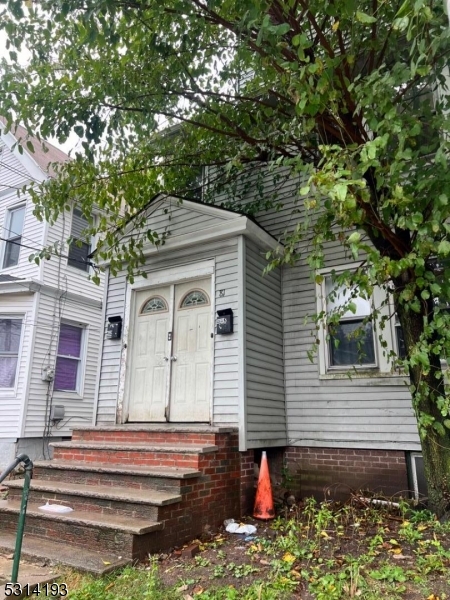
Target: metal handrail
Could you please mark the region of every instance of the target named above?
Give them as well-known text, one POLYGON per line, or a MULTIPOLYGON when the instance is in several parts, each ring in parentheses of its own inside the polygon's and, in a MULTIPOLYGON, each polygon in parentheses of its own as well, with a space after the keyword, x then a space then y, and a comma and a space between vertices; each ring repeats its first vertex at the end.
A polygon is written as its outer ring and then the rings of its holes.
POLYGON ((25 466, 25 476, 18 522, 12 572, 11 579, 11 583, 17 583, 20 560, 21 554, 25 523, 26 512, 28 501, 29 491, 33 467, 33 463, 29 457, 25 454, 19 454, 16 458, 0 475, 0 484, 22 461, 25 466))

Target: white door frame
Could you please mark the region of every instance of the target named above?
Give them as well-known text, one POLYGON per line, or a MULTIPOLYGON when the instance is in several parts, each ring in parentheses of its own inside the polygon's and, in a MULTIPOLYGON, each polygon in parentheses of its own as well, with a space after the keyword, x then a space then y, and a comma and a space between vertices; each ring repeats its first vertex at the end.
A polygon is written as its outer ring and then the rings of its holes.
MULTIPOLYGON (((203 278, 211 276, 211 331, 214 337, 215 293, 215 259, 203 260, 205 261, 191 262, 174 267, 162 268, 148 272, 147 277, 138 276, 132 284, 127 284, 125 304, 122 351, 118 393, 117 414, 116 423, 126 423, 128 419, 129 407, 129 393, 130 383, 127 375, 132 353, 127 352, 132 341, 135 311, 135 292, 158 287, 165 284, 170 285, 203 278)), ((210 406, 210 423, 212 423, 213 416, 214 362, 214 349, 213 347, 211 365, 210 406)), ((170 387, 170 381, 167 387, 166 410, 168 406, 170 387)))

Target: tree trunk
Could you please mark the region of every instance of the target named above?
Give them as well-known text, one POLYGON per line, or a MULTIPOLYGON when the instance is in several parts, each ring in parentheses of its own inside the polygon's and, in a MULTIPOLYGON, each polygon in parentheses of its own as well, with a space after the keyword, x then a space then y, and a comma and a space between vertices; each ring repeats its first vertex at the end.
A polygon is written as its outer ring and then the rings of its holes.
MULTIPOLYGON (((428 507, 440 518, 450 512, 450 431, 443 422, 450 418, 438 408, 438 399, 445 396, 444 381, 441 367, 440 356, 429 352, 430 368, 425 374, 422 365, 410 366, 409 373, 412 386, 412 401, 418 424, 421 442, 424 467, 428 490, 428 507)), ((421 299, 421 313, 415 313, 406 306, 398 303, 397 312, 403 331, 408 357, 410 356, 411 350, 420 339, 424 332, 425 323, 433 319, 434 305, 432 300, 425 302, 421 299)))

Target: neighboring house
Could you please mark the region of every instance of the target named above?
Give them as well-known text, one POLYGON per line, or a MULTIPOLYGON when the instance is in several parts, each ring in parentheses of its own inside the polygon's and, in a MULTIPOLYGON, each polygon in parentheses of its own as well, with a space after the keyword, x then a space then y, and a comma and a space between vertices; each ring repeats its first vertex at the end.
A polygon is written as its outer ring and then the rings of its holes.
MULTIPOLYGON (((260 213, 255 219, 196 201, 180 201, 158 196, 148 208, 148 223, 151 230, 171 232, 164 245, 156 248, 150 244, 145 248, 147 277, 136 277, 134 283, 127 283, 125 274, 109 278, 105 317, 124 320, 123 339, 104 339, 96 421, 99 426, 127 423, 207 423, 238 428, 241 460, 258 460, 260 450, 267 449, 274 469, 288 468, 292 477, 291 486, 303 496, 313 493, 321 497, 330 488, 334 496, 359 488, 377 489, 389 495, 415 488, 408 471, 420 448, 416 422, 404 375, 392 372, 371 325, 367 327, 364 341, 365 357, 361 366, 356 343, 341 343, 337 349, 328 343, 324 330, 319 331, 320 350, 312 363, 307 354, 317 336, 314 323, 304 318, 334 307, 325 301, 330 279, 326 275, 333 269, 348 268, 348 259, 338 245, 331 248, 322 286, 316 285, 308 267, 303 264, 275 270, 263 276, 267 251, 277 246, 279 237, 302 216, 293 213, 300 182, 291 181, 282 210, 260 213), (230 333, 223 330, 231 312, 234 326, 230 333), (347 373, 356 365, 351 380, 347 373)), ((336 335, 347 333, 371 311, 372 302, 360 300, 356 314, 343 316, 336 335)), ((399 338, 394 318, 384 334, 389 347, 397 349, 399 338)), ((378 292, 372 301, 379 306, 378 292)))
POLYGON ((66 239, 80 239, 87 223, 78 210, 64 212, 53 225, 38 220, 33 214, 33 202, 29 196, 17 193, 26 184, 45 181, 49 176, 48 163, 65 162, 69 158, 61 151, 49 144, 47 152, 33 139, 35 153, 14 149, 17 139, 26 140, 26 131, 19 126, 11 133, 5 133, 4 126, 0 121, 0 416, 0 469, 6 466, 20 452, 27 452, 32 459, 49 456, 48 440, 69 437, 74 426, 92 423, 96 387, 101 330, 103 286, 96 286, 89 280, 90 266, 87 257, 91 250, 90 240, 67 246, 66 239), (49 259, 38 263, 28 257, 51 243, 60 249, 49 259))

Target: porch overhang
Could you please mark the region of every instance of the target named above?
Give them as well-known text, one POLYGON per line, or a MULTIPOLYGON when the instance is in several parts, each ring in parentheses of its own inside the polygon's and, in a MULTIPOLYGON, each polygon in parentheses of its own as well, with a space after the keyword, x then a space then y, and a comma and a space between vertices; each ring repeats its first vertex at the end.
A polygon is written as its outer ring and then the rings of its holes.
POLYGON ((208 242, 231 238, 242 235, 254 241, 257 245, 265 248, 268 250, 273 250, 282 245, 254 222, 244 215, 240 215, 234 218, 197 231, 195 233, 183 234, 172 237, 168 236, 163 246, 156 246, 152 244, 145 244, 143 248, 143 254, 147 256, 194 246, 208 242))
MULTIPOLYGON (((266 250, 273 250, 283 247, 281 243, 250 218, 243 214, 219 207, 185 199, 181 205, 196 213, 213 217, 218 217, 218 222, 211 225, 203 225, 199 224, 199 228, 194 233, 178 234, 169 234, 162 245, 156 246, 149 242, 144 243, 142 250, 144 256, 158 255, 175 250, 184 249, 208 242, 218 241, 242 235, 256 243, 260 247, 266 250)), ((156 199, 152 204, 153 209, 176 199, 168 197, 156 199)), ((110 260, 103 260, 96 263, 102 267, 108 267, 110 260)))

